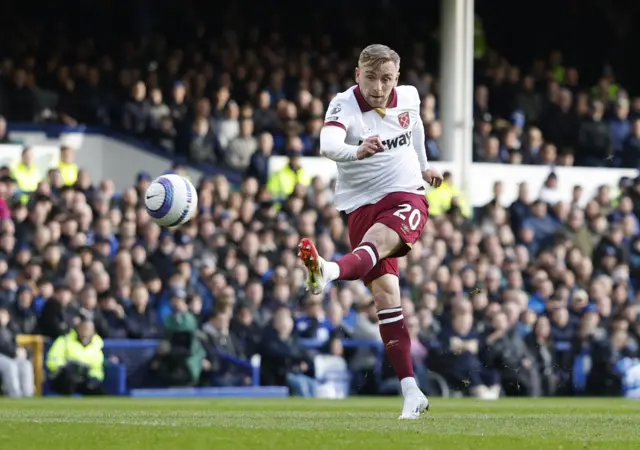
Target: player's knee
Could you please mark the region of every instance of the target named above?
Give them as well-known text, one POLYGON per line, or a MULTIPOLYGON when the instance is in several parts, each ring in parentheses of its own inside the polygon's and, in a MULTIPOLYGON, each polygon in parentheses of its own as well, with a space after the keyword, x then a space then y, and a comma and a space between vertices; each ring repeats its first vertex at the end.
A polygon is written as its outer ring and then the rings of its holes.
POLYGON ((395 276, 385 275, 373 281, 370 286, 376 308, 378 310, 398 307, 401 303, 398 280, 395 276))
POLYGON ((379 293, 374 294, 374 300, 377 310, 381 310, 386 309, 397 307, 399 306, 397 300, 392 293, 386 292, 377 292, 379 293))

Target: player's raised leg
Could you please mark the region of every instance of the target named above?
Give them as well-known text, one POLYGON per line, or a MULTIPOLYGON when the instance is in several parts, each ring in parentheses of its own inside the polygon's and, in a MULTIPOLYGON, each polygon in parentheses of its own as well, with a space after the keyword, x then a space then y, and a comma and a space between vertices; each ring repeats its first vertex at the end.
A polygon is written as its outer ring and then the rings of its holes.
MULTIPOLYGON (((378 311, 379 327, 387 356, 400 382, 404 401, 402 413, 399 418, 412 420, 419 418, 420 414, 428 409, 429 401, 419 388, 414 375, 413 363, 410 352, 411 342, 401 306, 401 300, 399 280, 395 273, 386 273, 372 281, 369 285, 378 311)), ((391 268, 388 260, 384 260, 389 267, 376 268, 375 272, 397 272, 397 268, 391 268)))
POLYGON ((299 255, 308 270, 307 286, 315 294, 320 294, 328 283, 335 280, 358 280, 364 278, 375 265, 382 259, 390 255, 395 250, 400 238, 391 230, 382 224, 375 224, 365 235, 364 239, 353 251, 334 262, 326 261, 319 255, 315 246, 309 239, 302 239, 299 248, 299 255))

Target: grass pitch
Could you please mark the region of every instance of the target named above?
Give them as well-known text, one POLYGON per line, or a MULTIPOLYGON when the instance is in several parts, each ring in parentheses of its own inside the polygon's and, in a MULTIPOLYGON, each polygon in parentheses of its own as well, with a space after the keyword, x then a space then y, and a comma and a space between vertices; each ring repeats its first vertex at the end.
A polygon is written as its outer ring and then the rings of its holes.
POLYGON ((45 450, 89 448, 122 450, 261 449, 304 450, 327 449, 371 450, 420 449, 448 450, 571 449, 640 449, 640 403, 621 399, 510 399, 488 402, 466 399, 462 400, 432 399, 431 410, 422 420, 411 422, 397 421, 401 406, 401 398, 355 398, 337 401, 292 399, 246 400, 242 399, 148 400, 114 398, 96 399, 75 399, 0 400, 0 449, 45 450))

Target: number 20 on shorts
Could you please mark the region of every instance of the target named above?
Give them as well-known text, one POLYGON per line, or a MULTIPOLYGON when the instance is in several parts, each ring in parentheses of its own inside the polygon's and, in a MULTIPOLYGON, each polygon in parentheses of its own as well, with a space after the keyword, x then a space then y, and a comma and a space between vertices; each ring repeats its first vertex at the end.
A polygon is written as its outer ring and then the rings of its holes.
POLYGON ((392 214, 398 217, 402 220, 407 222, 411 230, 416 230, 420 224, 421 217, 421 213, 418 209, 412 208, 411 204, 399 204, 397 210, 392 214))

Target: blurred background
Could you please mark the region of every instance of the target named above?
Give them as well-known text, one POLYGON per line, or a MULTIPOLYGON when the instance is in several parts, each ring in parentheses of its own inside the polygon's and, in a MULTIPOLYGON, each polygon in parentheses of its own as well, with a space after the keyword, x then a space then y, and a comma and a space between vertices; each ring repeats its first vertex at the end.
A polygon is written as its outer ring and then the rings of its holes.
POLYGON ((371 296, 361 282, 339 282, 320 297, 304 292, 305 272, 294 254, 300 237, 314 238, 323 257, 332 260, 350 251, 344 220, 332 206, 335 163, 319 157, 319 135, 328 101, 352 84, 358 52, 370 43, 386 43, 402 55, 401 83, 415 85, 421 94, 429 160, 446 174, 442 188, 427 191, 431 217, 421 240, 401 263, 402 302, 412 338, 412 352, 420 385, 430 395, 455 396, 636 396, 640 391, 638 298, 640 185, 640 66, 634 57, 639 3, 630 1, 561 0, 526 3, 497 0, 404 2, 370 1, 365 5, 298 2, 184 2, 62 0, 45 4, 27 0, 0 4, 0 377, 5 395, 16 397, 56 394, 162 396, 167 387, 198 387, 171 395, 276 397, 291 396, 397 395, 399 386, 385 358, 371 296), (199 215, 179 230, 161 230, 145 213, 142 194, 152 179, 169 171, 187 176, 199 187, 199 215), (454 339, 477 341, 477 351, 460 353, 450 346, 454 339))

